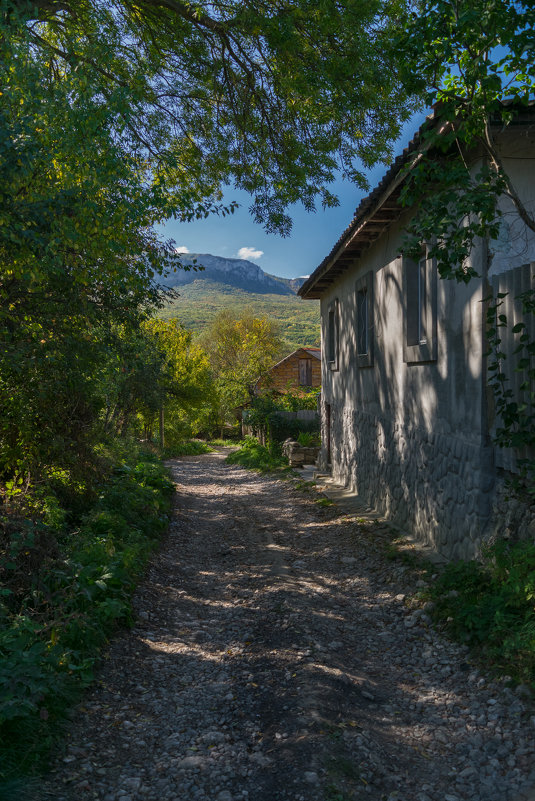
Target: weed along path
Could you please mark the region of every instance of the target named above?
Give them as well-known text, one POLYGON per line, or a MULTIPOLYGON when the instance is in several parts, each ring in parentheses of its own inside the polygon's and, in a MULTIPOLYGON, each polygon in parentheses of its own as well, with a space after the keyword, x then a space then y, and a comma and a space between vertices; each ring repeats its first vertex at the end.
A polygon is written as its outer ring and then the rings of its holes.
POLYGON ((334 507, 324 508, 313 502, 317 496, 285 481, 226 465, 222 453, 172 461, 172 471, 177 485, 176 510, 168 536, 135 597, 136 625, 113 641, 95 684, 73 717, 65 751, 58 758, 41 792, 45 801, 337 801, 368 799, 375 801, 518 801, 535 797, 535 719, 521 696, 484 678, 470 663, 465 651, 443 639, 431 626, 424 612, 411 603, 419 580, 413 569, 384 557, 388 533, 382 526, 343 515, 334 507))

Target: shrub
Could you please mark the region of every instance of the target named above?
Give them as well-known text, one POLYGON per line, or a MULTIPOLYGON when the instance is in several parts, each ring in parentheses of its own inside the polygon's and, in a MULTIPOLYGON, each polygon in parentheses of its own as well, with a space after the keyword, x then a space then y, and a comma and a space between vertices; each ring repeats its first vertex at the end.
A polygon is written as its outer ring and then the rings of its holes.
POLYGON ((145 456, 140 461, 120 464, 103 486, 94 508, 86 514, 77 532, 55 531, 43 524, 26 521, 2 521, 2 550, 9 557, 3 560, 4 582, 0 602, 0 790, 2 796, 2 781, 11 781, 17 773, 33 771, 42 763, 67 707, 83 687, 91 681, 93 668, 101 647, 119 624, 129 623, 131 619, 130 597, 136 581, 167 523, 173 486, 161 465, 152 457, 145 456), (28 577, 23 582, 18 573, 28 577))
POLYGON ((212 452, 212 448, 205 442, 198 440, 185 440, 165 449, 165 455, 170 458, 191 455, 199 455, 212 452))
POLYGON ((319 439, 320 427, 319 419, 311 420, 303 420, 293 417, 286 417, 286 412, 296 412, 300 410, 315 409, 317 405, 318 390, 312 390, 301 395, 289 393, 279 395, 274 393, 262 395, 253 399, 250 407, 244 412, 244 421, 252 430, 254 434, 265 434, 268 443, 283 443, 287 438, 297 439, 300 433, 311 434, 319 439))
POLYGON ((290 438, 297 440, 301 434, 307 434, 313 437, 319 437, 319 420, 314 420, 310 421, 284 417, 277 412, 272 412, 267 419, 268 440, 281 443, 290 438))
POLYGON ((482 562, 459 562, 448 565, 431 588, 431 596, 436 605, 435 613, 438 618, 445 621, 448 629, 456 639, 476 647, 495 669, 520 681, 535 682, 535 545, 525 542, 514 544, 500 541, 484 550, 482 562))
POLYGON ((240 443, 240 449, 232 453, 227 457, 226 462, 230 464, 239 464, 244 467, 261 471, 261 472, 278 471, 289 471, 288 461, 279 454, 273 453, 267 448, 263 446, 253 437, 248 437, 240 443))
POLYGON ((319 445, 319 436, 316 434, 301 431, 298 435, 297 442, 304 447, 310 447, 319 445))

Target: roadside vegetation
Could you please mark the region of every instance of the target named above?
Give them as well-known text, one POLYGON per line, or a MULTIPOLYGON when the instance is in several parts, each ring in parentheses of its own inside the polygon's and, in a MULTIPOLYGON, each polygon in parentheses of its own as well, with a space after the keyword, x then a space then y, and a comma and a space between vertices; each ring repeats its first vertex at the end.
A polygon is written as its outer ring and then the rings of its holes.
POLYGON ((0 765, 0 797, 9 798, 9 788, 23 774, 31 774, 45 765, 48 752, 61 730, 65 714, 90 681, 102 647, 118 626, 132 623, 131 593, 167 525, 173 487, 157 457, 127 440, 101 448, 100 478, 89 496, 79 484, 76 493, 64 473, 57 471, 51 479, 70 493, 71 503, 62 505, 52 491, 42 505, 40 515, 4 514, 0 519, 0 765))
POLYGON ((184 456, 200 455, 212 452, 212 447, 207 443, 200 440, 184 440, 177 442, 174 446, 165 448, 165 458, 172 458, 184 456))
POLYGON ((299 419, 285 414, 288 412, 313 411, 317 409, 320 388, 300 391, 290 390, 283 393, 267 390, 260 395, 252 398, 243 413, 243 421, 252 434, 260 436, 268 445, 272 449, 279 450, 284 440, 290 438, 294 439, 306 446, 312 444, 319 444, 320 430, 319 418, 312 420, 299 419))
POLYGON ((356 518, 360 534, 379 542, 386 558, 400 562, 413 572, 415 582, 419 579, 426 583, 416 594, 412 602, 423 607, 435 624, 454 640, 470 648, 473 658, 483 669, 501 677, 508 677, 512 684, 529 685, 535 697, 535 544, 528 542, 511 542, 503 538, 484 547, 479 560, 452 562, 440 567, 426 560, 412 544, 391 528, 388 536, 377 537, 378 523, 356 518))
POLYGON ((434 606, 432 613, 435 620, 441 623, 452 637, 462 643, 470 646, 485 665, 503 676, 510 676, 515 683, 530 684, 535 694, 535 545, 528 542, 511 543, 501 540, 483 550, 482 561, 461 561, 449 564, 429 586, 428 596, 434 606))
POLYGON ((245 467, 262 471, 290 471, 288 460, 282 454, 282 443, 289 438, 295 439, 303 445, 319 444, 319 420, 304 420, 286 416, 285 413, 316 409, 319 389, 281 393, 269 391, 260 396, 252 397, 243 414, 243 422, 250 433, 240 444, 240 449, 226 457, 229 464, 240 464, 245 467))
POLYGON ((239 443, 239 449, 229 455, 226 459, 228 464, 238 464, 246 468, 263 472, 271 472, 288 473, 290 470, 287 459, 264 446, 254 437, 248 437, 239 443))
POLYGON ((313 410, 317 408, 318 389, 308 391, 280 393, 271 392, 252 398, 243 414, 244 423, 251 433, 240 443, 240 449, 227 456, 227 462, 263 472, 291 472, 288 460, 282 453, 282 444, 286 439, 291 438, 306 446, 319 444, 319 420, 308 421, 285 416, 284 412, 296 412, 301 409, 306 410, 313 410))

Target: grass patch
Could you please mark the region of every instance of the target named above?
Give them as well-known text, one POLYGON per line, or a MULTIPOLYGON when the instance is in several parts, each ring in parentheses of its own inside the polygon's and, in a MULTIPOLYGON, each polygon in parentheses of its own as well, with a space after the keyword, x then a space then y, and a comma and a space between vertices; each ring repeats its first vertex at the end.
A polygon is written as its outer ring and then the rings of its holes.
POLYGON ((185 440, 164 450, 166 458, 172 458, 193 455, 200 455, 212 452, 212 447, 206 442, 199 440, 185 440))
POLYGON ((318 499, 314 502, 319 506, 324 507, 329 507, 333 505, 334 505, 334 501, 331 499, 325 497, 323 498, 318 499))
POLYGON ((485 549, 482 561, 462 561, 447 565, 429 589, 429 597, 435 604, 433 614, 436 619, 444 623, 447 630, 453 638, 474 648, 497 673, 511 676, 516 682, 525 682, 535 687, 535 545, 525 542, 514 544, 501 541, 485 549))
POLYGON ((138 452, 116 466, 101 485, 96 502, 83 516, 77 528, 53 527, 40 520, 0 517, 0 767, 0 798, 11 798, 22 776, 31 776, 44 767, 50 748, 61 731, 66 712, 93 677, 93 669, 102 647, 117 626, 131 623, 131 593, 160 537, 167 527, 173 486, 160 462, 152 455, 138 452))
POLYGON ((239 444, 237 440, 220 438, 219 438, 208 441, 208 446, 219 447, 235 447, 239 444))
POLYGON ((296 489, 302 491, 306 492, 310 492, 312 488, 316 486, 316 482, 314 481, 297 480, 294 485, 296 489))
POLYGON ((338 756, 330 758, 327 764, 327 769, 330 773, 335 774, 350 780, 356 780, 360 779, 360 773, 358 768, 355 764, 353 760, 345 756, 338 756))
POLYGON ((256 470, 262 472, 275 472, 288 473, 290 469, 288 462, 285 458, 279 455, 271 453, 269 449, 261 445, 255 438, 249 437, 240 443, 240 449, 230 454, 226 459, 227 464, 238 464, 246 468, 256 470))

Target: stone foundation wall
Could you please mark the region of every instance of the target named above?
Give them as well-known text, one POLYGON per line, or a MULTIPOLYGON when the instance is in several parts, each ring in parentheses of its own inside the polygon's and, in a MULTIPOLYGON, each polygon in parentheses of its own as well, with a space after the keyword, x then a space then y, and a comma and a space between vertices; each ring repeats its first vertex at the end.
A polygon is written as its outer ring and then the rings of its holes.
MULTIPOLYGON (((409 423, 397 423, 387 418, 374 416, 360 411, 331 405, 331 462, 333 479, 354 490, 364 501, 398 526, 430 545, 449 559, 468 559, 477 555, 483 539, 490 534, 495 473, 492 461, 494 449, 479 447, 477 443, 453 436, 431 434, 409 423)), ((325 469, 326 449, 324 444, 319 459, 319 466, 325 469)))
POLYGON ((290 467, 301 467, 305 465, 311 465, 315 464, 319 451, 319 447, 312 446, 308 447, 302 446, 298 442, 288 438, 282 445, 282 454, 288 459, 290 467))

